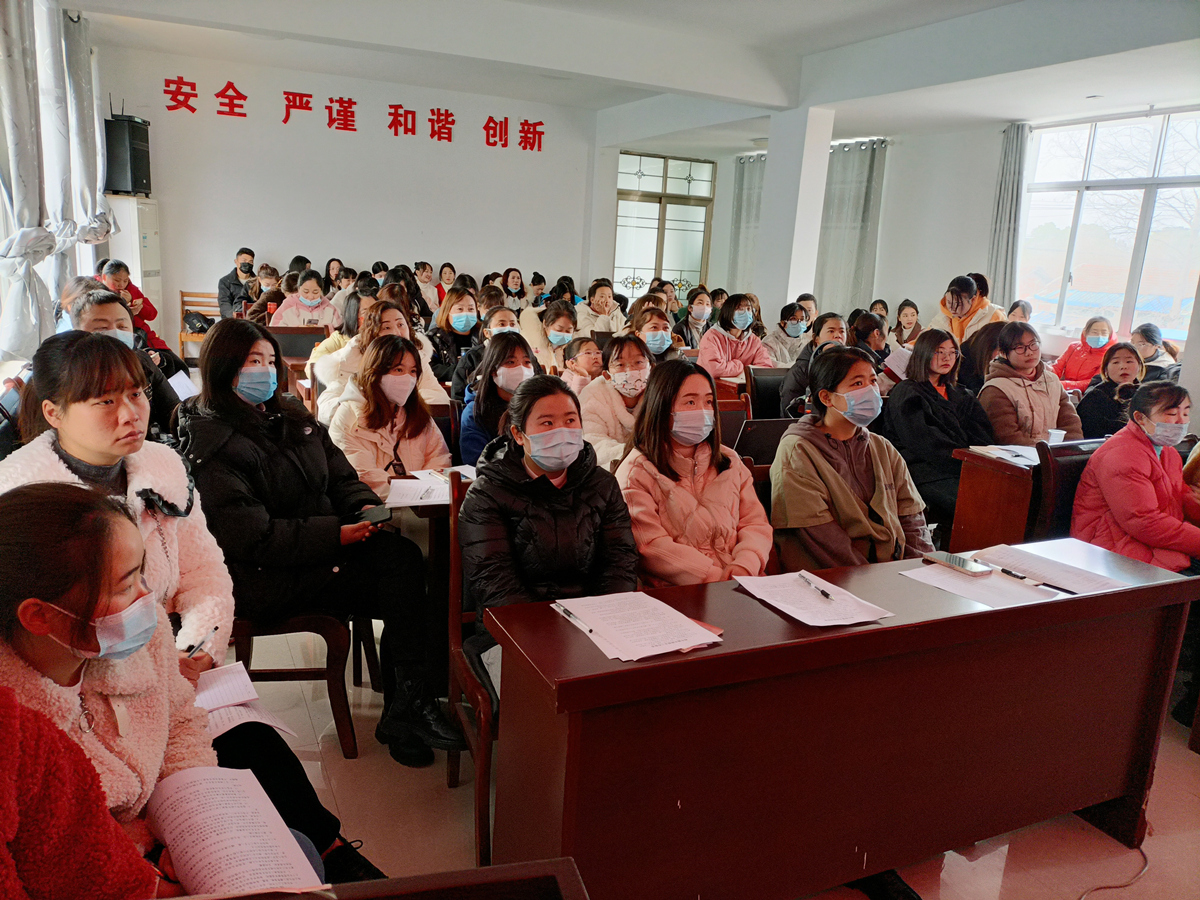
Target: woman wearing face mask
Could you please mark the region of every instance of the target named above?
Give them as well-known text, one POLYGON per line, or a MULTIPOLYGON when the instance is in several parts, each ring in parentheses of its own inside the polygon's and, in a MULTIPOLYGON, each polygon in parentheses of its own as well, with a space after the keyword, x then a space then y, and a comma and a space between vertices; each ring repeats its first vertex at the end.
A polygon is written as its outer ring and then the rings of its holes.
POLYGON ((780 312, 780 319, 776 328, 770 331, 763 342, 776 367, 787 368, 793 364, 809 340, 805 337, 806 315, 805 310, 796 303, 790 303, 783 306, 780 312))
POLYGON ((744 378, 745 366, 773 367, 771 357, 759 338, 750 331, 754 321, 754 309, 752 300, 745 294, 736 294, 729 297, 721 308, 716 325, 709 329, 700 342, 698 363, 715 377, 724 378, 744 378))
POLYGON ((565 297, 561 299, 550 300, 542 309, 529 308, 523 311, 519 317, 521 332, 532 348, 538 361, 543 369, 557 373, 566 369, 562 350, 575 334, 577 322, 576 306, 573 301, 565 297))
POLYGON ((1081 421, 1082 432, 1085 438, 1103 438, 1117 433, 1128 422, 1128 404, 1138 387, 1144 380, 1145 367, 1136 349, 1131 343, 1112 343, 1104 353, 1099 374, 1095 377, 1076 408, 1081 421))
POLYGON ((979 395, 979 400, 991 420, 997 444, 1034 446, 1038 441, 1049 440, 1049 429, 1060 429, 1066 432, 1065 440, 1080 440, 1083 436, 1081 423, 1075 409, 1057 376, 1041 360, 1039 335, 1026 323, 1013 322, 1005 325, 999 334, 998 348, 1002 356, 992 361, 985 384, 979 395))
POLYGON ((954 277, 940 302, 939 311, 933 318, 928 327, 950 332, 962 344, 987 323, 1004 321, 1005 316, 1001 309, 989 303, 985 293, 980 293, 974 280, 966 275, 954 277))
POLYGON ((918 320, 919 312, 917 305, 910 300, 906 299, 898 306, 896 326, 889 331, 888 342, 893 348, 913 345, 920 334, 922 329, 918 320))
POLYGON ((700 287, 688 291, 686 313, 672 329, 672 333, 679 336, 688 349, 698 350, 701 339, 710 326, 710 319, 713 307, 710 295, 700 287))
MULTIPOLYGON (((593 448, 582 437, 579 401, 558 377, 540 375, 524 381, 514 393, 508 407, 508 427, 503 438, 492 442, 478 464, 478 477, 470 486, 461 508, 459 530, 466 597, 480 613, 489 606, 599 595, 635 590, 637 551, 631 531, 629 514, 615 478, 597 463, 593 448)), ((496 646, 480 623, 477 635, 466 643, 467 653, 474 661, 496 646)))
POLYGON ((483 317, 481 331, 482 342, 474 345, 462 353, 456 365, 451 384, 451 397, 461 402, 465 402, 466 390, 481 362, 488 343, 495 334, 506 333, 520 333, 517 314, 506 306, 499 306, 488 309, 483 317))
POLYGON ((1179 349, 1173 344, 1163 339, 1161 329, 1153 324, 1148 323, 1137 326, 1132 330, 1130 342, 1138 351, 1146 367, 1145 381, 1161 380, 1169 377, 1169 369, 1177 363, 1179 358, 1179 349))
POLYGON ((1053 370, 1066 390, 1085 390, 1091 381, 1100 371, 1105 353, 1115 342, 1114 332, 1110 321, 1106 318, 1098 316, 1089 319, 1083 326, 1080 341, 1071 343, 1053 364, 1053 370))
POLYGON ((690 361, 676 359, 655 367, 650 376, 644 400, 638 412, 630 451, 615 474, 629 509, 640 561, 638 573, 643 583, 653 587, 726 581, 737 575, 756 576, 763 574, 772 544, 773 531, 755 491, 752 475, 733 451, 721 446, 720 423, 715 411, 715 385, 710 374, 690 361))
POLYGON ((364 483, 381 496, 385 495, 390 479, 405 476, 414 471, 443 468, 451 465, 451 455, 444 438, 416 388, 423 369, 420 353, 413 343, 396 335, 382 335, 371 343, 364 354, 360 372, 353 377, 360 399, 348 399, 339 407, 330 426, 331 440, 341 449, 364 483))
POLYGON ((434 349, 431 365, 434 375, 439 382, 449 382, 461 354, 478 342, 481 329, 475 298, 469 291, 453 287, 445 296, 428 334, 434 349))
POLYGON ((656 364, 679 358, 681 353, 674 343, 681 341, 672 334, 673 322, 669 314, 655 307, 646 307, 633 323, 633 332, 642 339, 650 351, 656 364))
POLYGON ((361 520, 361 512, 381 503, 330 439, 327 431, 296 401, 278 390, 283 360, 269 331, 244 320, 226 319, 208 332, 200 354, 202 393, 180 407, 182 448, 202 495, 209 526, 223 552, 232 577, 237 615, 264 623, 309 612, 346 617, 357 612, 384 621, 381 649, 385 708, 375 735, 404 766, 432 764, 432 749, 462 749, 461 735, 444 720, 435 701, 426 634, 440 614, 426 603, 423 556, 417 546, 397 533, 361 520))
POLYGON ((270 327, 328 326, 335 327, 341 325, 341 316, 324 293, 323 276, 315 270, 309 269, 299 274, 296 294, 287 296, 270 320, 270 327))
POLYGON ((612 283, 607 279, 598 279, 589 286, 586 302, 576 305, 577 323, 577 331, 589 335, 594 331, 616 333, 620 332, 627 324, 627 320, 615 301, 612 283))
POLYGON ((912 558, 933 550, 923 512, 925 506, 900 453, 884 438, 867 430, 882 408, 872 360, 857 348, 834 348, 820 354, 813 362, 811 377, 813 414, 804 416, 787 430, 771 467, 772 499, 771 519, 782 564, 789 571, 862 564, 912 558))
POLYGON ((464 465, 475 465, 486 445, 500 435, 500 421, 514 392, 521 383, 542 371, 529 344, 517 333, 502 332, 493 336, 488 343, 474 380, 465 393, 466 404, 462 412, 459 445, 460 456, 464 465))
POLYGON ((617 335, 606 346, 602 355, 603 374, 587 386, 580 395, 585 439, 594 449, 598 465, 608 471, 623 457, 634 427, 636 414, 645 391, 653 363, 651 354, 643 341, 637 335, 617 335))
POLYGON ((847 336, 846 322, 838 313, 828 312, 819 315, 810 326, 807 334, 809 339, 790 368, 784 380, 781 390, 781 408, 785 416, 796 418, 803 414, 808 395, 810 378, 809 373, 814 355, 818 347, 830 342, 845 344, 847 336))
POLYGON ((560 377, 577 396, 585 388, 603 373, 603 354, 595 340, 590 337, 574 337, 564 348, 564 359, 567 367, 560 377))

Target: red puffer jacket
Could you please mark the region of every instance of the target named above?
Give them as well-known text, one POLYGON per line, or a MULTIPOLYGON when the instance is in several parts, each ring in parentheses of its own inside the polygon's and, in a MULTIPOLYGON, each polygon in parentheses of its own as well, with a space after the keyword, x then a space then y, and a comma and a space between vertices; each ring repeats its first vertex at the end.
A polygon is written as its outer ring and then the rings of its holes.
POLYGON ((1086 390, 1091 380, 1100 370, 1103 356, 1107 349, 1116 341, 1111 334, 1109 340, 1101 348, 1093 348, 1083 340, 1070 344, 1053 365, 1053 370, 1060 380, 1065 390, 1086 390))

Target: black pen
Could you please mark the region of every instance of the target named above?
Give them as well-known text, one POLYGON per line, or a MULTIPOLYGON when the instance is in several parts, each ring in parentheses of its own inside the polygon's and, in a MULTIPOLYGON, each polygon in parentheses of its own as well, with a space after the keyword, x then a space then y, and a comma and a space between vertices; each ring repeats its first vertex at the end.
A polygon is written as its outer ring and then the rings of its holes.
POLYGON ((566 608, 557 603, 551 605, 564 616, 578 624, 578 626, 588 634, 594 633, 593 629, 585 624, 581 619, 566 608))
MULTIPOLYGON (((1076 595, 1075 591, 1063 588, 1047 582, 1042 581, 1040 585, 1057 591, 1071 595, 1076 595)), ((1021 580, 1032 580, 1027 576, 1006 568, 1000 567, 1002 573, 1021 580)))
POLYGON ((796 574, 803 580, 803 581, 825 598, 831 601, 833 600, 831 594, 814 583, 802 572, 796 574))

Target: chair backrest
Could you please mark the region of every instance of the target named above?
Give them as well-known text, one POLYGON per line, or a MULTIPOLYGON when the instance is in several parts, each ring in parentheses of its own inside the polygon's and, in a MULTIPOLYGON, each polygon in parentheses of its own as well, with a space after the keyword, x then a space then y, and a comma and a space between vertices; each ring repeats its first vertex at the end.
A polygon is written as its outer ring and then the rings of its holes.
POLYGON ((611 340, 613 336, 613 332, 607 331, 599 331, 593 330, 591 333, 593 339, 602 352, 611 340))
POLYGON ((463 601, 462 554, 459 536, 459 515, 461 506, 467 490, 467 485, 458 471, 451 471, 449 475, 450 491, 449 522, 449 610, 448 623, 450 648, 451 654, 462 649, 463 601))
POLYGON ((753 419, 776 419, 782 416, 781 401, 781 389, 788 372, 788 368, 754 367, 746 367, 747 390, 750 401, 753 419))
POLYGON ((451 398, 449 421, 450 434, 448 439, 448 443, 454 465, 462 465, 462 460, 460 446, 461 420, 465 404, 461 401, 451 398))
POLYGON ((1035 513, 1029 540, 1035 541, 1069 536, 1073 505, 1079 481, 1092 453, 1104 443, 1103 438, 1052 444, 1040 440, 1036 446, 1039 462, 1035 487, 1040 493, 1033 505, 1035 513))
POLYGON ((699 350, 690 348, 682 348, 680 352, 684 358, 691 359, 697 359, 699 354, 699 350))
POLYGON ((744 456, 742 461, 752 473, 755 491, 769 519, 771 512, 771 496, 770 465, 756 464, 752 457, 744 456))
POLYGON ((748 396, 743 394, 734 399, 717 399, 717 405, 720 422, 722 442, 725 446, 731 446, 731 442, 735 441, 744 424, 750 417, 750 404, 748 396))
POLYGON ((1180 455, 1182 460, 1186 463, 1192 451, 1200 440, 1200 435, 1192 434, 1187 434, 1179 444, 1175 445, 1175 448, 1180 455))
POLYGON ((216 318, 220 316, 220 309, 217 293, 191 292, 180 290, 180 305, 181 321, 184 314, 188 312, 199 312, 205 315, 216 318))
POLYGON ((779 443, 788 427, 795 423, 795 420, 787 418, 761 419, 754 418, 746 421, 732 446, 736 453, 753 460, 756 465, 770 465, 774 460, 779 443))
POLYGON ((276 326, 268 329, 275 338, 279 344, 281 354, 286 357, 309 357, 313 349, 327 337, 325 326, 276 326))

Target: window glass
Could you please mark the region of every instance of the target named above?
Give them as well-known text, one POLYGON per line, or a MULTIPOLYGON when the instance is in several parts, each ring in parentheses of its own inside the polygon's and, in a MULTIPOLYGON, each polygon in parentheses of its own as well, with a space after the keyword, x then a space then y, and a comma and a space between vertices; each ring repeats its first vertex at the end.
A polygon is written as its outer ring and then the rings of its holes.
POLYGON ((683 294, 700 283, 705 227, 708 209, 704 206, 694 206, 667 203, 663 245, 662 275, 676 284, 677 292, 683 294))
POLYGON ((1161 328, 1165 337, 1176 342, 1185 341, 1200 274, 1200 188, 1191 187, 1178 189, 1160 188, 1157 194, 1133 319, 1134 325, 1151 321, 1161 328))
POLYGON ((1161 117, 1098 123, 1092 152, 1088 180, 1126 178, 1143 178, 1150 175, 1157 149, 1161 123, 1161 117))
POLYGON ((1054 192, 1031 192, 1027 197, 1019 261, 1017 298, 1028 301, 1034 307, 1030 322, 1035 325, 1055 325, 1061 285, 1078 191, 1054 192))
POLYGON ((1164 177, 1200 176, 1200 112, 1170 115, 1159 174, 1164 177))
POLYGON ((1033 182, 1046 182, 1079 181, 1082 177, 1091 125, 1084 125, 1055 129, 1046 129, 1035 132, 1031 152, 1035 161, 1033 182))
POLYGON ((1144 192, 1136 190, 1085 191, 1071 265, 1070 278, 1061 325, 1068 328, 1080 328, 1087 319, 1093 316, 1105 316, 1115 323, 1119 320, 1124 301, 1137 226, 1144 192))

